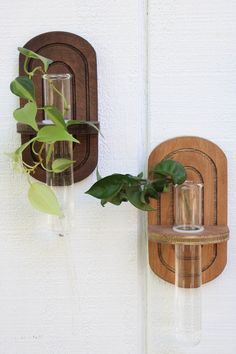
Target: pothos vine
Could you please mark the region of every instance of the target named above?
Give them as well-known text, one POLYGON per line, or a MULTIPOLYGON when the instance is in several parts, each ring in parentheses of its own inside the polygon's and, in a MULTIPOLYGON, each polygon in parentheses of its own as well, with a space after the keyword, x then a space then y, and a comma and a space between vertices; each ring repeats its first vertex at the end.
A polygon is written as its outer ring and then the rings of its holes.
POLYGON ((36 182, 30 177, 35 173, 36 169, 40 167, 46 171, 54 173, 60 173, 71 167, 75 161, 65 158, 58 158, 53 161, 49 170, 47 164, 53 152, 56 143, 62 141, 80 143, 73 135, 69 133, 68 129, 71 125, 80 124, 88 124, 98 131, 97 127, 90 122, 74 120, 65 120, 66 113, 70 108, 65 96, 54 85, 52 80, 48 82, 55 94, 59 95, 64 102, 64 108, 63 112, 54 106, 50 105, 40 106, 37 105, 35 88, 33 77, 37 74, 46 74, 49 66, 54 62, 50 59, 42 56, 28 49, 19 47, 18 50, 25 57, 24 66, 24 71, 26 75, 17 77, 10 83, 10 89, 12 93, 26 101, 25 105, 21 108, 16 109, 12 114, 16 121, 30 126, 35 131, 35 136, 27 142, 21 145, 13 152, 8 155, 12 160, 16 168, 26 175, 29 184, 28 199, 33 207, 42 212, 58 216, 63 218, 63 213, 54 191, 44 183, 36 182), (38 110, 43 110, 47 117, 51 120, 53 124, 47 125, 40 127, 37 123, 36 118, 38 110), (33 165, 30 165, 25 162, 22 154, 30 145, 33 155, 33 165), (37 66, 30 72, 28 68, 29 59, 41 61, 41 65, 37 66))
MULTIPOLYGON (((54 150, 54 147, 57 142, 64 141, 80 143, 68 130, 69 126, 76 124, 88 124, 98 131, 97 127, 90 122, 65 119, 66 111, 70 108, 65 96, 54 85, 51 80, 50 85, 57 95, 59 95, 64 102, 64 108, 63 112, 59 111, 56 107, 48 105, 39 108, 36 101, 35 88, 33 78, 37 73, 42 74, 46 74, 53 61, 25 48, 18 48, 21 54, 25 56, 24 66, 25 76, 20 76, 11 82, 10 87, 12 93, 21 98, 26 100, 25 106, 17 109, 12 113, 16 121, 22 123, 29 125, 35 131, 35 136, 30 140, 24 144, 20 145, 15 151, 9 154, 15 165, 23 173, 27 175, 29 184, 28 199, 33 207, 42 212, 58 216, 63 218, 63 212, 55 195, 52 189, 45 184, 33 181, 31 177, 39 166, 46 171, 54 173, 60 173, 66 170, 72 166, 75 161, 63 158, 58 158, 53 161, 50 169, 48 169, 47 164, 54 150), (53 124, 39 127, 36 120, 36 115, 39 110, 43 110, 53 124), (24 150, 30 146, 34 156, 34 164, 31 166, 24 161, 22 155, 24 150), (29 71, 28 66, 29 59, 39 60, 42 64, 29 71), (40 147, 36 150, 36 144, 40 147)), ((150 198, 158 198, 160 193, 167 191, 170 184, 180 184, 184 182, 186 178, 186 172, 183 166, 176 161, 170 160, 165 160, 155 165, 148 178, 143 178, 143 172, 136 176, 116 173, 103 178, 97 172, 97 181, 86 193, 101 200, 101 205, 103 206, 108 203, 119 205, 123 202, 129 202, 137 208, 146 211, 150 211, 154 209, 150 206, 150 198)))

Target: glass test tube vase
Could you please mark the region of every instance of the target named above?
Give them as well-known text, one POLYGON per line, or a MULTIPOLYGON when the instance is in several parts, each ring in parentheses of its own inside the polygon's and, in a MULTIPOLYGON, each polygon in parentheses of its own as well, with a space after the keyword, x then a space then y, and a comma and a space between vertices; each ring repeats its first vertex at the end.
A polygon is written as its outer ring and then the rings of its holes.
MULTIPOLYGON (((194 346, 200 342, 201 332, 201 296, 202 274, 202 265, 201 244, 192 244, 187 242, 185 243, 175 244, 175 326, 177 339, 183 344, 187 346, 194 346)), ((175 186, 175 205, 174 209, 175 219, 175 223, 173 230, 179 233, 186 234, 187 241, 187 234, 202 232, 204 229, 202 225, 202 192, 203 184, 190 181, 185 181, 183 184, 175 186)))
MULTIPOLYGON (((73 164, 64 171, 58 173, 52 172, 52 164, 56 159, 63 158, 73 161, 73 143, 69 141, 60 141, 53 144, 46 144, 46 156, 48 156, 46 163, 46 182, 53 190, 57 197, 64 216, 60 217, 49 215, 48 220, 50 230, 56 233, 60 236, 63 236, 69 232, 70 232, 73 222, 74 206, 74 191, 73 189, 74 183, 73 164)), ((45 74, 43 77, 44 99, 44 105, 56 107, 62 114, 65 120, 72 119, 72 113, 71 109, 72 105, 72 86, 71 82, 72 76, 69 74, 45 74)), ((53 124, 49 117, 45 114, 44 124, 53 124)))
POLYGON ((173 230, 177 232, 186 233, 200 232, 204 229, 202 225, 202 192, 203 184, 199 183, 195 183, 192 181, 185 181, 183 184, 175 186, 175 211, 174 209, 175 217, 175 224, 173 230))
POLYGON ((186 346, 195 346, 200 342, 201 334, 201 296, 202 274, 202 268, 201 245, 196 245, 176 244, 175 247, 175 328, 177 340, 182 344, 186 346))

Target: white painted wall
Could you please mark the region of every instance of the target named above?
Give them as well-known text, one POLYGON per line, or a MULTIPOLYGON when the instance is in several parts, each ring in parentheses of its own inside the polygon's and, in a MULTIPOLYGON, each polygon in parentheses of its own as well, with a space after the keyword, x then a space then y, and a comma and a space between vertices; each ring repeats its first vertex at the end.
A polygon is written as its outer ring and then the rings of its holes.
POLYGON ((236 354, 236 313, 235 309, 236 295, 236 282, 235 261, 236 245, 234 236, 236 229, 235 206, 236 182, 236 157, 235 153, 236 119, 236 102, 235 98, 236 90, 236 2, 232 0, 227 1, 215 0, 182 0, 178 1, 168 0, 149 0, 149 118, 150 122, 149 137, 149 152, 162 141, 172 137, 184 135, 196 135, 212 140, 224 150, 228 158, 229 170, 229 224, 231 231, 231 239, 229 243, 228 264, 223 274, 215 280, 203 286, 203 330, 202 341, 196 348, 185 348, 178 345, 172 337, 173 317, 172 307, 174 294, 173 287, 154 276, 150 270, 148 278, 148 326, 149 330, 148 343, 148 354, 236 354))
MULTIPOLYGON (((97 52, 99 87, 99 114, 105 141, 100 141, 100 153, 99 168, 103 175, 116 171, 136 173, 144 168, 146 151, 146 122, 149 126, 148 147, 149 152, 160 142, 171 137, 187 134, 194 134, 213 140, 226 152, 229 163, 229 222, 232 236, 229 246, 229 260, 227 268, 220 278, 203 287, 203 336, 201 344, 195 348, 182 348, 174 342, 171 336, 173 321, 171 306, 173 299, 173 288, 148 272, 148 354, 236 354, 236 342, 234 335, 236 327, 235 300, 235 262, 236 244, 233 239, 235 228, 235 200, 236 160, 234 151, 236 128, 236 73, 236 49, 235 45, 236 25, 236 2, 232 0, 197 0, 149 0, 149 26, 148 37, 146 31, 146 12, 144 0, 93 0, 83 1, 69 0, 30 2, 23 0, 0 3, 1 39, 1 104, 2 124, 0 142, 2 151, 10 151, 19 143, 11 113, 18 103, 10 93, 7 86, 17 74, 17 46, 22 45, 35 35, 52 30, 63 30, 77 33, 91 42, 97 52), (146 74, 147 67, 149 72, 149 88, 148 92, 149 112, 146 120, 146 74), (149 66, 145 62, 147 41, 149 49, 149 66)), ((1 155, 0 159, 1 173, 0 191, 2 203, 0 228, 0 354, 144 354, 145 314, 145 247, 141 224, 141 215, 129 206, 100 208, 98 202, 83 193, 95 180, 94 174, 76 186, 77 212, 77 226, 72 235, 73 255, 78 284, 76 290, 71 258, 67 256, 64 241, 49 238, 42 225, 44 218, 30 208, 26 200, 27 184, 22 176, 14 176, 7 158, 1 155)))
MULTIPOLYGON (((0 225, 0 354, 126 354, 136 353, 143 354, 141 310, 141 272, 143 268, 139 268, 138 213, 130 206, 100 208, 99 202, 84 193, 96 180, 95 173, 81 183, 76 185, 76 196, 77 204, 76 227, 72 235, 72 243, 78 282, 78 294, 74 288, 76 284, 70 269, 70 257, 66 257, 65 243, 62 239, 51 239, 44 231, 42 223, 44 218, 32 210, 26 201, 27 182, 19 175, 14 176, 7 158, 1 154, 1 178, 0 191, 2 203, 0 225)), ((2 127, 0 135, 1 151, 12 151, 20 141, 11 113, 17 105, 17 99, 11 95, 8 88, 10 82, 18 73, 18 55, 16 48, 23 45, 31 38, 40 33, 52 30, 70 31, 82 36, 92 44, 97 52, 99 89, 99 115, 105 140, 100 142, 100 152, 99 169, 104 176, 115 171, 137 173, 143 169, 144 128, 144 67, 143 30, 145 14, 142 1, 131 0, 119 1, 94 0, 82 1, 45 0, 37 1, 14 0, 0 2, 1 42, 1 105, 2 127)))

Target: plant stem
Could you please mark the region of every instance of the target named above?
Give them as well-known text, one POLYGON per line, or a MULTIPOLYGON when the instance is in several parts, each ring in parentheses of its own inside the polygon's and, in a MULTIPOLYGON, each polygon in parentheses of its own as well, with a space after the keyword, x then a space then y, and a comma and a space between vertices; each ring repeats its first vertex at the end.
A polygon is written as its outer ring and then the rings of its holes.
POLYGON ((31 74, 28 70, 27 68, 28 60, 30 58, 26 57, 25 58, 24 65, 24 69, 25 73, 29 76, 32 76, 29 74, 31 74))
POLYGON ((35 140, 32 144, 32 149, 33 153, 37 156, 39 156, 39 155, 38 151, 37 153, 34 147, 34 145, 36 141, 35 140))
POLYGON ((50 160, 52 154, 54 150, 54 143, 50 144, 48 144, 49 146, 46 157, 46 163, 47 165, 50 160))
POLYGON ((40 163, 42 168, 46 171, 51 173, 55 171, 49 169, 44 166, 43 162, 40 163))
POLYGON ((35 67, 32 71, 28 71, 27 65, 29 60, 29 58, 27 57, 25 57, 24 65, 24 69, 25 73, 29 76, 30 80, 34 75, 36 71, 38 71, 43 72, 41 73, 45 74, 45 71, 41 68, 43 67, 39 66, 35 67))
POLYGON ((53 80, 49 80, 50 85, 51 87, 63 100, 65 108, 64 109, 63 116, 64 116, 66 111, 69 109, 69 105, 67 101, 65 96, 56 88, 52 81, 53 80))
POLYGON ((45 73, 45 72, 42 68, 41 66, 37 66, 39 67, 35 67, 32 71, 31 73, 30 71, 30 75, 33 76, 37 70, 38 71, 39 71, 43 73, 44 75, 45 73))
POLYGON ((38 163, 37 163, 33 166, 28 165, 27 163, 22 160, 23 165, 29 168, 30 170, 34 170, 35 169, 35 165, 39 166, 38 165, 38 163))

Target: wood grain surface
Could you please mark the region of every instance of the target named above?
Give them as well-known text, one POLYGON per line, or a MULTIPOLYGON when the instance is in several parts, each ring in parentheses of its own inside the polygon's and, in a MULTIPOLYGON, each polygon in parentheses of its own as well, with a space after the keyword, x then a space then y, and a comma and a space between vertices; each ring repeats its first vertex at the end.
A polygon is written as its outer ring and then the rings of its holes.
MULTIPOLYGON (((57 31, 59 32, 50 32, 41 34, 33 38, 23 46, 54 61, 49 68, 48 73, 70 73, 72 76, 72 116, 74 120, 78 120, 91 121, 97 123, 98 119, 97 86, 97 73, 96 54, 94 49, 86 40, 79 36, 72 33, 57 31)), ((90 175, 97 165, 98 155, 98 136, 97 132, 91 134, 91 129, 82 127, 81 132, 79 128, 73 130, 73 134, 80 142, 80 144, 74 144, 73 149, 73 159, 77 161, 74 165, 74 181, 77 182, 85 178, 90 175)), ((42 78, 40 74, 33 77, 36 88, 36 99, 39 107, 43 105, 43 95, 42 78)), ((34 159, 33 154, 30 146, 25 151, 23 155, 24 160, 31 166, 34 159)), ((38 168, 32 177, 45 182, 46 178, 46 173, 42 168, 38 168)), ((21 132, 22 143, 26 142, 34 136, 34 132, 25 132, 21 132)), ((24 63, 25 57, 20 54, 19 61, 19 71, 20 75, 25 75, 24 70, 24 63)), ((40 64, 37 60, 29 60, 28 68, 30 71, 40 64)), ((44 119, 42 109, 36 114, 38 123, 44 119)), ((21 107, 25 104, 25 100, 21 100, 21 107)), ((20 128, 25 131, 25 126, 20 128)))
MULTIPOLYGON (((154 149, 150 155, 148 166, 150 172, 154 165, 163 159, 173 159, 182 163, 185 167, 187 171, 187 178, 196 182, 200 182, 204 184, 202 205, 203 209, 203 218, 202 223, 207 227, 214 226, 215 229, 218 226, 227 227, 227 161, 224 153, 217 145, 205 139, 197 137, 180 137, 166 141, 154 149)), ((159 242, 153 239, 153 234, 150 233, 149 246, 149 261, 152 271, 163 279, 171 283, 175 283, 175 249, 174 245, 159 242)), ((204 245, 202 247, 202 281, 205 283, 217 277, 223 270, 227 261, 227 242, 223 240, 223 242, 204 245)), ((155 212, 149 212, 148 221, 148 225, 167 225, 172 226, 174 222, 174 200, 173 189, 168 193, 163 193, 158 201, 154 200, 150 203, 158 210, 155 212)), ((224 234, 225 240, 229 236, 224 234)))

